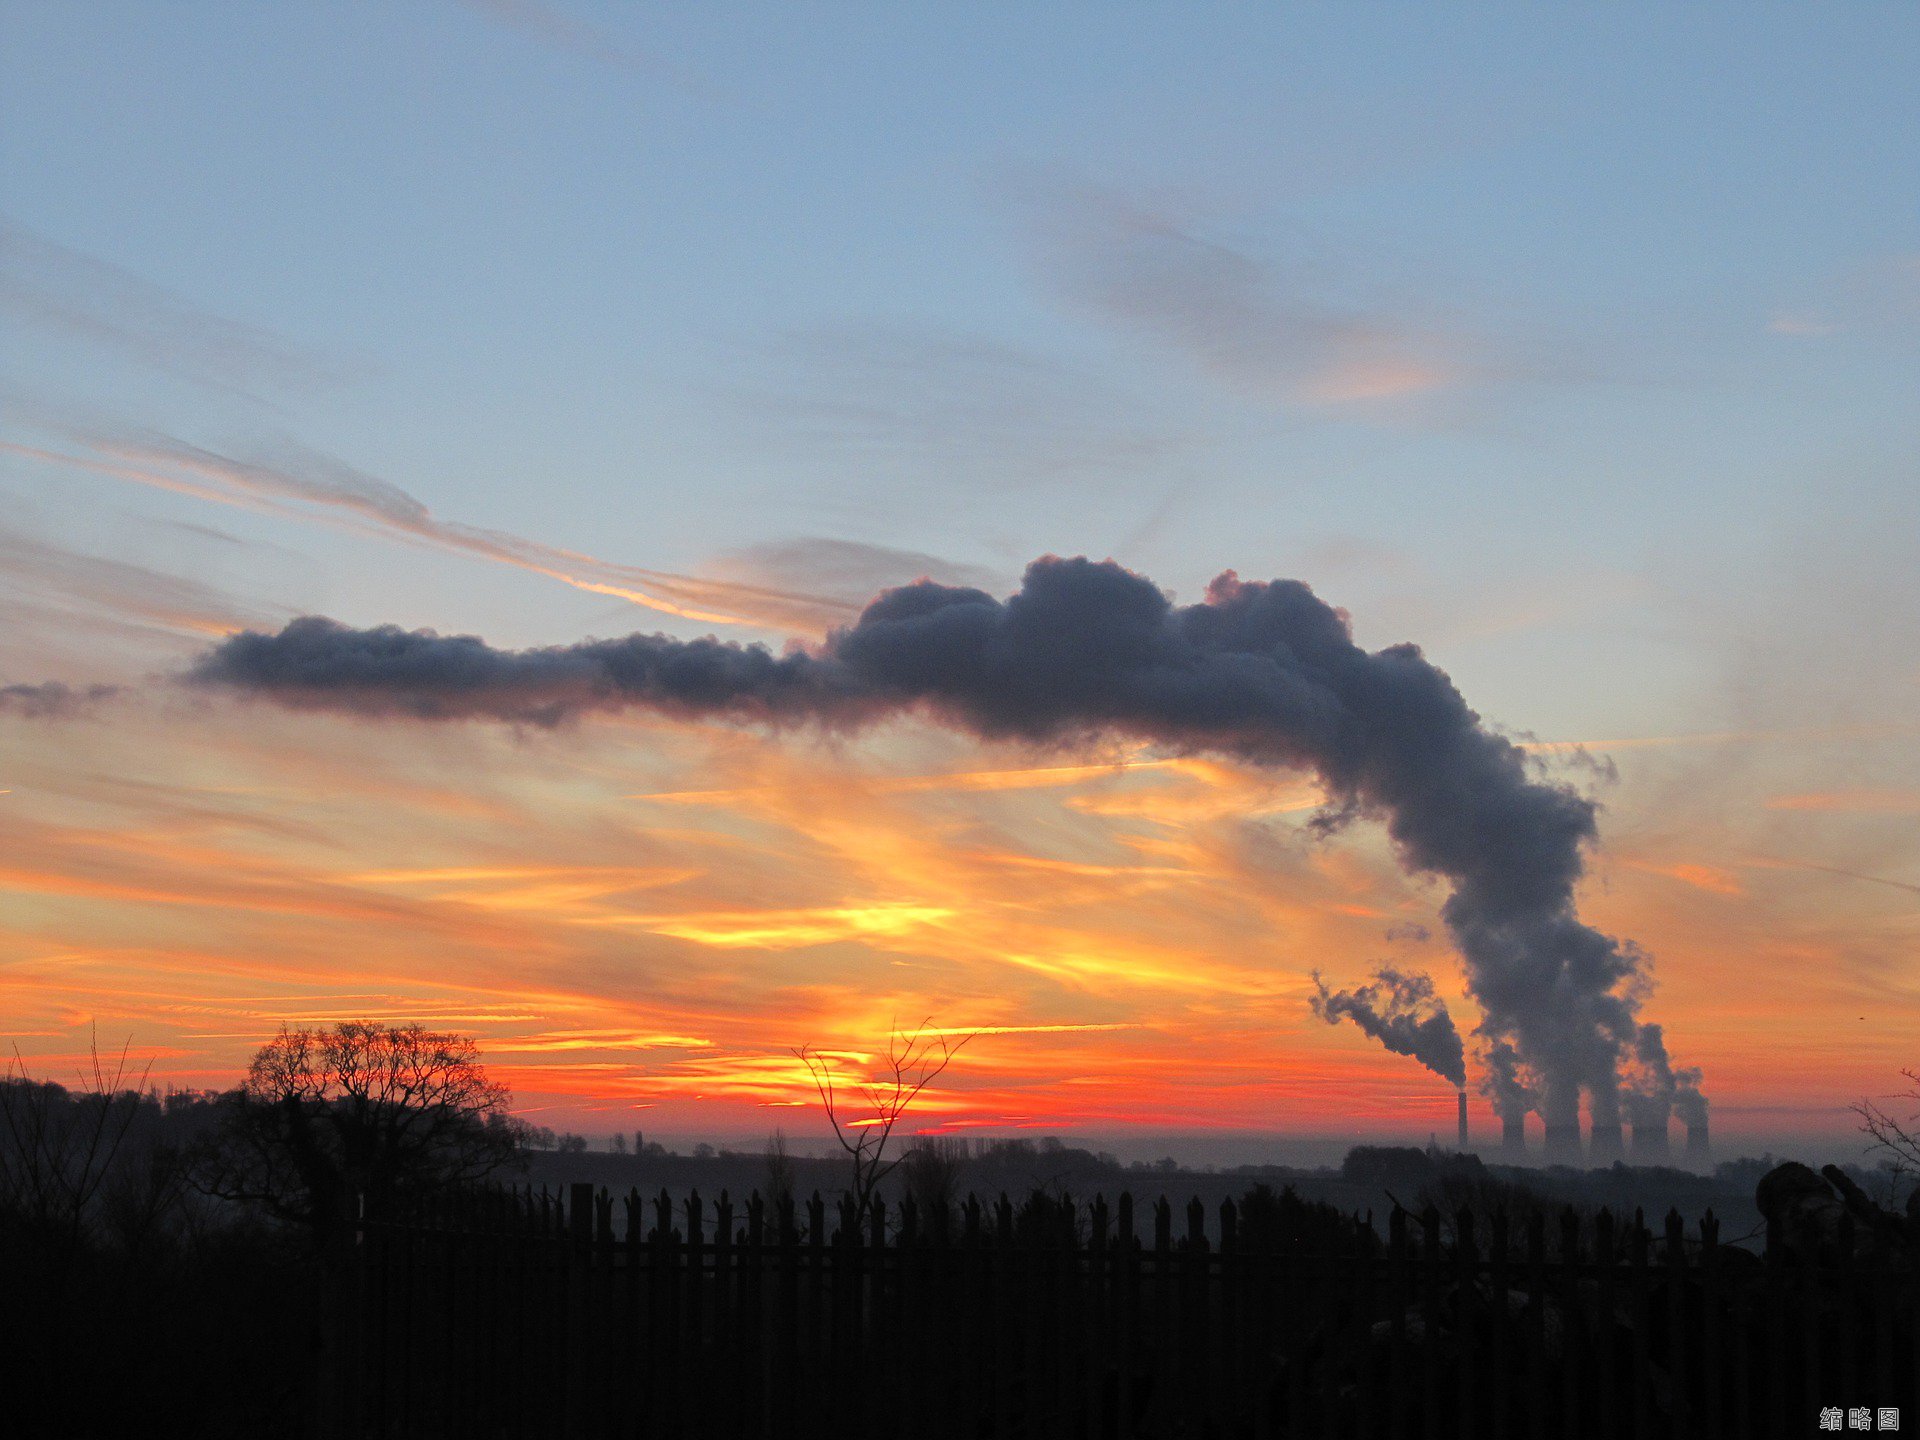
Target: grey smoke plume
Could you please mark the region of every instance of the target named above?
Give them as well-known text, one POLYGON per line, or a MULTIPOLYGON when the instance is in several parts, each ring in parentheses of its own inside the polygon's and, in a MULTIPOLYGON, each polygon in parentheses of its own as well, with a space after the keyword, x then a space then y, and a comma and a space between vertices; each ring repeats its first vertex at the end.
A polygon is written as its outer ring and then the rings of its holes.
POLYGON ((1684 1124, 1697 1125, 1707 1123, 1707 1101, 1700 1091, 1702 1072, 1698 1067, 1673 1067, 1665 1046, 1663 1027, 1655 1022, 1639 1025, 1633 1046, 1641 1071, 1627 1093, 1629 1116, 1634 1124, 1663 1128, 1676 1111, 1684 1124))
POLYGON ((1483 1057, 1483 1075, 1480 1089, 1492 1100, 1496 1112, 1504 1120, 1520 1118, 1536 1107, 1538 1098, 1534 1090, 1523 1081, 1521 1057, 1509 1040, 1501 1039, 1494 1041, 1486 1047, 1483 1057))
POLYGON ((1692 1127, 1705 1126, 1708 1118, 1708 1101, 1699 1089, 1702 1079, 1702 1071, 1697 1067, 1685 1067, 1674 1070, 1675 1086, 1672 1106, 1683 1123, 1692 1127))
POLYGON ((1635 1039, 1635 1053, 1640 1065, 1640 1073, 1626 1094, 1629 1117, 1634 1126, 1662 1129, 1668 1124, 1674 1104, 1676 1077, 1665 1047, 1662 1025, 1646 1022, 1639 1027, 1635 1039))
POLYGON ((1407 868, 1444 877, 1452 888, 1441 912, 1462 954, 1487 1043, 1508 1041, 1527 1072, 1547 1124, 1576 1124, 1583 1089, 1597 1124, 1618 1123, 1621 1057, 1634 1038, 1640 954, 1579 921, 1572 896, 1596 830, 1594 802, 1532 773, 1521 749, 1483 726, 1448 678, 1409 643, 1367 653, 1353 642, 1346 617, 1297 581, 1243 582, 1230 571, 1213 581, 1202 603, 1177 607, 1148 580, 1113 563, 1045 557, 1029 566, 1019 591, 1004 601, 976 589, 921 582, 884 592, 819 647, 775 654, 760 646, 644 635, 523 651, 498 651, 477 638, 385 627, 361 631, 309 616, 274 634, 235 634, 204 656, 188 678, 311 709, 443 720, 474 717, 551 726, 584 713, 636 710, 768 724, 854 728, 913 710, 981 736, 1063 744, 1100 733, 1315 773, 1330 798, 1330 824, 1361 814, 1382 818, 1407 868))
POLYGON ((1391 1052, 1409 1056, 1462 1090, 1466 1080, 1463 1042, 1443 1001, 1437 997, 1431 978, 1382 966, 1374 972, 1374 983, 1336 992, 1330 991, 1317 971, 1312 975, 1318 992, 1309 1002, 1314 1013, 1331 1025, 1347 1018, 1391 1052))

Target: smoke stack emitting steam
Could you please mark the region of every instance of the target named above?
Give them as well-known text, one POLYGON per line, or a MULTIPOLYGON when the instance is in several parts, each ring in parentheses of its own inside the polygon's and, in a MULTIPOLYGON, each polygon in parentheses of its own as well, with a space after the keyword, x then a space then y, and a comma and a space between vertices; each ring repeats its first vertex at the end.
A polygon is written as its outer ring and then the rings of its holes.
POLYGON ((1317 971, 1312 974, 1318 993, 1308 1001, 1314 1013, 1331 1025, 1346 1017, 1393 1053, 1410 1056, 1464 1092, 1466 1076, 1463 1044, 1443 1001, 1437 997, 1429 977, 1383 967, 1375 971, 1374 983, 1350 991, 1330 992, 1317 971))
POLYGON ((913 711, 984 738, 1068 744, 1101 734, 1316 774, 1329 798, 1323 829, 1365 814, 1383 819, 1405 867, 1450 883, 1442 914, 1462 955, 1487 1059, 1482 1085, 1504 1122, 1537 1108, 1553 1136, 1577 1125, 1583 1091, 1596 1126, 1619 1123, 1622 1061, 1636 1058, 1641 953, 1581 923, 1572 896, 1596 831, 1594 802, 1532 773, 1523 750, 1483 726, 1447 677, 1409 643, 1369 653, 1353 643, 1347 619, 1298 581, 1244 582, 1226 571, 1199 604, 1175 607, 1150 581, 1113 563, 1045 557, 1029 566, 1019 591, 1007 599, 925 581, 885 592, 822 644, 775 655, 763 646, 645 634, 523 651, 499 651, 477 638, 387 627, 358 631, 318 617, 297 618, 276 634, 245 632, 221 641, 192 667, 189 682, 247 692, 293 707, 416 720, 491 720, 551 727, 585 714, 637 710, 693 719, 854 729, 913 711))
POLYGON ((1502 1122, 1502 1149, 1511 1154, 1523 1153, 1525 1149, 1525 1111, 1504 1115, 1502 1122))
POLYGON ((1690 1122, 1687 1127, 1686 1154, 1689 1159, 1698 1162, 1706 1162, 1710 1157, 1710 1146, 1708 1122, 1703 1113, 1696 1123, 1690 1122))

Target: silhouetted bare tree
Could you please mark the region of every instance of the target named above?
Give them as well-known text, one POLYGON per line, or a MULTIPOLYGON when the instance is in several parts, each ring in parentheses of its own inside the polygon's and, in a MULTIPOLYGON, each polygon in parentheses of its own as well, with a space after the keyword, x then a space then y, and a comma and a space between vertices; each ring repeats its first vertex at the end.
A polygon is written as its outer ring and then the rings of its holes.
POLYGON ((885 1056, 878 1057, 871 1078, 843 1087, 837 1073, 839 1065, 857 1057, 804 1045, 793 1052, 809 1070, 839 1144, 851 1160, 853 1180, 849 1191, 863 1212, 879 1184, 900 1161, 884 1158, 894 1127, 927 1086, 945 1070, 956 1053, 972 1038, 972 1031, 955 1034, 933 1028, 930 1017, 911 1032, 891 1031, 885 1056), (856 1100, 855 1113, 846 1113, 849 1099, 856 1100))
POLYGON ((927 1136, 918 1139, 902 1158, 902 1170, 908 1194, 924 1214, 937 1216, 944 1213, 958 1198, 960 1178, 968 1160, 968 1147, 965 1138, 946 1136, 927 1136))
POLYGON ((784 1130, 776 1128, 769 1136, 763 1153, 765 1196, 769 1203, 777 1206, 782 1199, 793 1197, 795 1184, 795 1169, 784 1130))
MULTIPOLYGON (((1861 1118, 1860 1130, 1872 1141, 1869 1150, 1882 1152, 1890 1183, 1889 1202, 1897 1202, 1898 1196, 1890 1191, 1920 1176, 1920 1108, 1903 1117, 1876 1104, 1869 1098, 1850 1108, 1861 1118)), ((1910 1082, 1908 1089, 1895 1098, 1914 1102, 1920 1107, 1920 1070, 1908 1068, 1900 1072, 1910 1082)), ((1920 1206, 1920 1189, 1914 1189, 1908 1203, 1910 1212, 1920 1206)))
POLYGON ((508 1115, 509 1091, 486 1076, 470 1038, 433 1032, 417 1024, 391 1027, 366 1021, 340 1023, 329 1030, 284 1028, 254 1056, 243 1088, 222 1099, 226 1114, 196 1166, 203 1187, 225 1198, 257 1204, 283 1221, 302 1225, 323 1241, 346 1223, 351 1196, 359 1191, 377 1208, 404 1194, 417 1194, 476 1182, 517 1160, 524 1128, 508 1115))
POLYGON ((116 1170, 120 1154, 138 1117, 147 1070, 129 1084, 125 1046, 115 1062, 103 1062, 96 1045, 90 1047, 89 1072, 81 1074, 82 1091, 74 1096, 58 1084, 33 1080, 17 1050, 0 1081, 0 1213, 37 1233, 64 1256, 78 1244, 116 1170))

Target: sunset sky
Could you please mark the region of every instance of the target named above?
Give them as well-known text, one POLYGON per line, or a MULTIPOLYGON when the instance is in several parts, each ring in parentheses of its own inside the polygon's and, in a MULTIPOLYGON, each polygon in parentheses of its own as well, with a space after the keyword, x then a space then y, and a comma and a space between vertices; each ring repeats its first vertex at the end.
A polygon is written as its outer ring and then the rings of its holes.
POLYGON ((1445 887, 1404 871, 1380 826, 1311 827, 1324 797, 1309 777, 1114 739, 1047 747, 983 741, 912 716, 855 734, 601 714, 551 728, 311 714, 175 683, 220 637, 313 614, 544 647, 634 631, 815 646, 880 590, 922 577, 1007 594, 1039 555, 1109 557, 1192 604, 1219 572, 1308 582, 1370 648, 1415 641, 1486 720, 1603 806, 1579 913, 1652 957, 1641 1013, 1704 1078, 1722 1144, 1850 1134, 1849 1103, 1897 1090, 1920 1050, 1920 12, 1908 5, 1707 8, 676 6, 525 0, 155 5, 0 3, 0 686, 72 688, 0 691, 0 1032, 33 1074, 70 1081, 93 1036, 165 1086, 227 1086, 281 1022, 408 1018, 472 1034, 529 1121, 715 1139, 823 1131, 795 1046, 871 1055, 896 1025, 976 1031, 917 1123, 972 1132, 1418 1134, 1451 1125, 1449 1086, 1308 1009, 1312 970, 1348 986, 1382 963, 1431 972, 1463 1032, 1479 1018, 1438 913, 1445 887))

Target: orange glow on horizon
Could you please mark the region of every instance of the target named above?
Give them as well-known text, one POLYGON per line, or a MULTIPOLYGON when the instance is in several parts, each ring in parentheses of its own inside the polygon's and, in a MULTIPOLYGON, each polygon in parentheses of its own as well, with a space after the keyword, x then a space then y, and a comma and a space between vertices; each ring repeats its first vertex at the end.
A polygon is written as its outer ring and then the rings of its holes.
MULTIPOLYGON (((1323 839, 1304 824, 1323 799, 1309 778, 1211 761, 1124 754, 1071 765, 998 754, 910 725, 850 747, 660 724, 593 724, 564 736, 372 727, 308 716, 246 717, 158 705, 81 736, 89 748, 70 762, 41 750, 8 774, 0 1001, 27 1064, 51 1071, 85 1052, 88 1034, 132 1039, 157 1084, 230 1085, 277 1026, 364 1016, 471 1032, 520 1111, 585 1129, 640 1108, 660 1133, 760 1136, 772 1111, 808 1135, 823 1124, 811 1078, 791 1051, 805 1043, 862 1076, 902 1017, 931 1016, 930 1036, 975 1038, 902 1124, 927 1133, 1135 1128, 1404 1134, 1451 1128, 1453 1091, 1410 1063, 1308 1015, 1309 970, 1358 975, 1384 960, 1430 972, 1464 1032, 1477 1018, 1437 912, 1445 888, 1401 870, 1383 833, 1364 823, 1323 839)), ((1598 925, 1646 946, 1656 960, 1646 1014, 1663 1022, 1678 1062, 1705 1066, 1723 1134, 1777 1111, 1843 1129, 1845 1106, 1896 1074, 1920 1009, 1920 985, 1890 978, 1872 957, 1910 941, 1911 899, 1898 870, 1873 876, 1777 833, 1636 829, 1616 796, 1583 906, 1598 925)), ((1764 803, 1746 813, 1779 821, 1853 812, 1764 803)), ((1647 745, 1632 764, 1666 765, 1687 746, 1647 745)), ((1846 795, 1845 790, 1774 786, 1766 796, 1846 795)))

